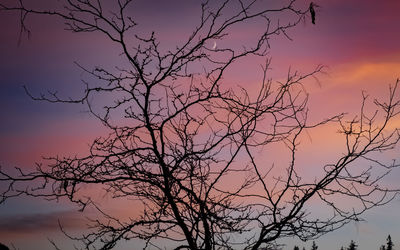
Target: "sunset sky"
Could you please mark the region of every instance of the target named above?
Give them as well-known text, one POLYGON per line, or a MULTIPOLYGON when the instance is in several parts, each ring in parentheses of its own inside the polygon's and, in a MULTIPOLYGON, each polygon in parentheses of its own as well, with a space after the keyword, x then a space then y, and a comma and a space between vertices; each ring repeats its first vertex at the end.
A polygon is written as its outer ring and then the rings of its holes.
MULTIPOLYGON (((5 169, 17 166, 27 169, 34 167, 34 162, 40 162, 42 156, 71 155, 86 152, 90 141, 106 132, 101 124, 89 115, 84 105, 73 105, 53 104, 33 101, 26 95, 22 86, 26 86, 35 94, 55 89, 64 96, 78 96, 83 87, 80 79, 85 77, 74 61, 89 67, 95 65, 118 65, 119 53, 117 48, 98 34, 73 34, 63 29, 63 21, 55 18, 30 16, 27 21, 32 33, 30 39, 24 37, 18 46, 19 28, 18 13, 0 12, 0 118, 0 166, 5 169)), ((400 76, 400 0, 346 0, 315 0, 318 6, 315 26, 308 19, 289 32, 292 41, 282 37, 272 39, 269 55, 272 59, 271 74, 276 80, 283 78, 289 69, 307 72, 321 64, 326 66, 325 73, 307 82, 307 89, 310 93, 310 118, 317 120, 343 112, 354 114, 359 110, 362 90, 374 97, 381 98, 387 96, 389 84, 394 84, 400 76)), ((10 200, 0 206, 0 242, 10 246, 14 244, 17 249, 52 249, 46 238, 51 238, 60 243, 66 240, 58 228, 58 219, 73 231, 79 232, 85 225, 75 207, 65 202, 57 203, 24 197, 10 200)), ((139 19, 140 31, 145 33, 155 30, 163 46, 172 48, 188 37, 197 21, 200 8, 198 0, 138 0, 132 15, 139 19)), ((400 198, 396 198, 388 205, 373 209, 364 215, 365 222, 351 223, 339 230, 315 240, 322 250, 339 249, 354 240, 362 250, 377 249, 385 243, 387 235, 391 235, 395 244, 400 250, 400 198)), ((310 140, 304 142, 303 155, 299 161, 317 163, 338 156, 343 142, 337 138, 334 128, 329 135, 323 130, 310 134, 310 140)), ((259 62, 238 65, 239 71, 232 70, 230 78, 234 83, 250 88, 260 80, 261 75, 259 62)), ((226 43, 239 44, 251 34, 251 30, 244 29, 226 43)), ((293 244, 310 248, 312 242, 302 243, 297 240, 285 239, 280 242, 288 245, 284 249, 293 249, 293 244)), ((389 185, 400 185, 400 171, 396 171, 387 179, 389 185)), ((132 208, 122 206, 114 209, 125 215, 131 212, 132 208)), ((131 249, 135 247, 124 242, 119 249, 131 249)), ((400 149, 391 155, 395 158, 400 159, 400 149)), ((308 7, 309 1, 298 1, 308 7)), ((45 7, 51 1, 41 1, 45 7)), ((394 125, 400 127, 398 119, 394 125)), ((5 187, 0 182, 0 189, 5 187)))

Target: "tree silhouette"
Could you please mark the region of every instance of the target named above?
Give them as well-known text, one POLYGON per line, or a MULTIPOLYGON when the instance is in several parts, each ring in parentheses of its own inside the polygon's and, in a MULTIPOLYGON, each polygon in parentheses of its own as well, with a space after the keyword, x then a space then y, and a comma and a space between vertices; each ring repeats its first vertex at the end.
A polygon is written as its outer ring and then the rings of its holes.
POLYGON ((301 249, 297 246, 294 246, 294 250, 299 250, 301 249))
POLYGON ((393 245, 393 243, 390 235, 388 235, 387 240, 386 250, 393 250, 394 243, 393 245))
POLYGON ((351 240, 349 247, 346 249, 351 250, 356 250, 358 246, 358 244, 357 246, 353 240, 351 240))
MULTIPOLYGON (((396 195, 396 191, 382 185, 382 178, 399 164, 395 161, 387 163, 375 158, 377 154, 393 149, 399 141, 399 131, 390 127, 391 121, 399 115, 398 82, 390 87, 387 101, 374 100, 374 109, 367 112, 368 96, 363 93, 359 115, 349 119, 341 114, 313 123, 308 121, 308 95, 302 82, 322 71, 321 66, 306 74, 289 71, 284 81, 274 81, 267 78, 270 60, 266 59, 256 96, 243 87, 237 88, 226 86, 224 79, 227 70, 247 57, 266 57, 270 49, 269 40, 279 35, 284 35, 307 17, 309 7, 295 0, 280 2, 281 6, 270 6, 263 1, 225 1, 219 4, 202 3, 198 24, 183 42, 167 50, 163 49, 156 33, 149 31, 144 34, 136 32, 139 25, 129 13, 134 4, 132 0, 117 0, 113 6, 100 0, 59 0, 63 8, 45 9, 27 7, 24 1, 15 1, 13 6, 0 3, 0 10, 21 13, 21 32, 29 32, 25 18, 30 15, 41 15, 63 19, 70 31, 78 33, 97 32, 119 47, 125 66, 109 69, 99 66, 89 69, 79 65, 84 72, 97 80, 87 83, 82 98, 62 98, 55 92, 37 96, 27 92, 33 99, 57 103, 84 103, 92 115, 108 129, 109 134, 94 140, 90 147, 90 153, 83 157, 48 157, 31 173, 17 167, 18 175, 0 168, 0 180, 8 185, 2 192, 2 203, 10 198, 25 195, 56 200, 66 198, 84 208, 90 205, 98 210, 101 218, 90 220, 90 232, 82 237, 70 237, 81 242, 84 248, 112 249, 121 240, 142 239, 148 248, 156 245, 155 238, 176 245, 176 249, 210 249, 240 247, 247 249, 270 248, 278 238, 296 236, 303 240, 313 239, 355 220, 365 211, 388 202, 396 195), (301 137, 312 129, 328 123, 336 124, 345 142, 344 152, 337 160, 321 166, 322 175, 312 180, 302 177, 296 160, 301 137), (85 186, 98 187, 114 199, 134 200, 141 213, 126 219, 104 212, 100 204, 84 194, 85 186), (240 25, 248 25, 263 21, 263 29, 251 38, 253 43, 238 48, 227 45, 211 46, 216 41, 227 41, 240 25), (270 155, 268 149, 274 145, 281 145, 287 148, 287 162, 269 165, 257 158, 261 154, 270 155), (308 209, 310 199, 331 208, 332 214, 316 219, 308 209), (337 197, 345 197, 360 203, 360 207, 336 203, 337 197), (105 95, 113 100, 102 109, 97 108, 93 100, 106 100, 105 95)), ((312 249, 318 249, 314 241, 312 249)))
POLYGON ((318 248, 318 247, 315 242, 314 240, 311 247, 311 250, 317 250, 318 248))
POLYGON ((0 244, 0 250, 9 250, 9 248, 5 245, 1 243, 0 244))

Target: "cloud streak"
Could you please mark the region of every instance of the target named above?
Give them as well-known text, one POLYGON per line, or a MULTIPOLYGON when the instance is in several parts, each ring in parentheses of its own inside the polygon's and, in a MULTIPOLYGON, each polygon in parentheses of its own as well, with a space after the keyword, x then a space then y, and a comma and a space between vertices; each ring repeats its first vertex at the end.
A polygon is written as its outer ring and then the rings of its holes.
POLYGON ((44 233, 59 230, 59 222, 64 228, 69 229, 78 229, 85 225, 83 221, 80 217, 78 212, 70 210, 72 211, 68 211, 45 213, 25 214, 17 215, 10 217, 4 216, 0 216, 0 235, 12 235, 31 234, 35 233, 40 232, 44 233))

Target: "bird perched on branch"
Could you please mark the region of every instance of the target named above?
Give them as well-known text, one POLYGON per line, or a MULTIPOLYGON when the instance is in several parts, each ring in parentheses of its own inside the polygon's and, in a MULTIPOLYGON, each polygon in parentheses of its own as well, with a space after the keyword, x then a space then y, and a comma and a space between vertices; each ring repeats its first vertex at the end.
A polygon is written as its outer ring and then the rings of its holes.
POLYGON ((312 2, 311 1, 309 8, 309 9, 311 16, 312 23, 315 24, 315 11, 314 6, 317 6, 312 2))

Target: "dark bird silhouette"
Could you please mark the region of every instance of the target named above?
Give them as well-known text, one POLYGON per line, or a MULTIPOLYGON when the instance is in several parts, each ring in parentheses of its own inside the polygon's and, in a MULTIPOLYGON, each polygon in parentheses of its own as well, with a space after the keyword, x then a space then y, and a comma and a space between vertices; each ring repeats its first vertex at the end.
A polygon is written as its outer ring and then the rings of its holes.
POLYGON ((310 13, 311 15, 312 23, 315 24, 315 11, 314 6, 315 6, 313 2, 311 2, 309 8, 310 13))

